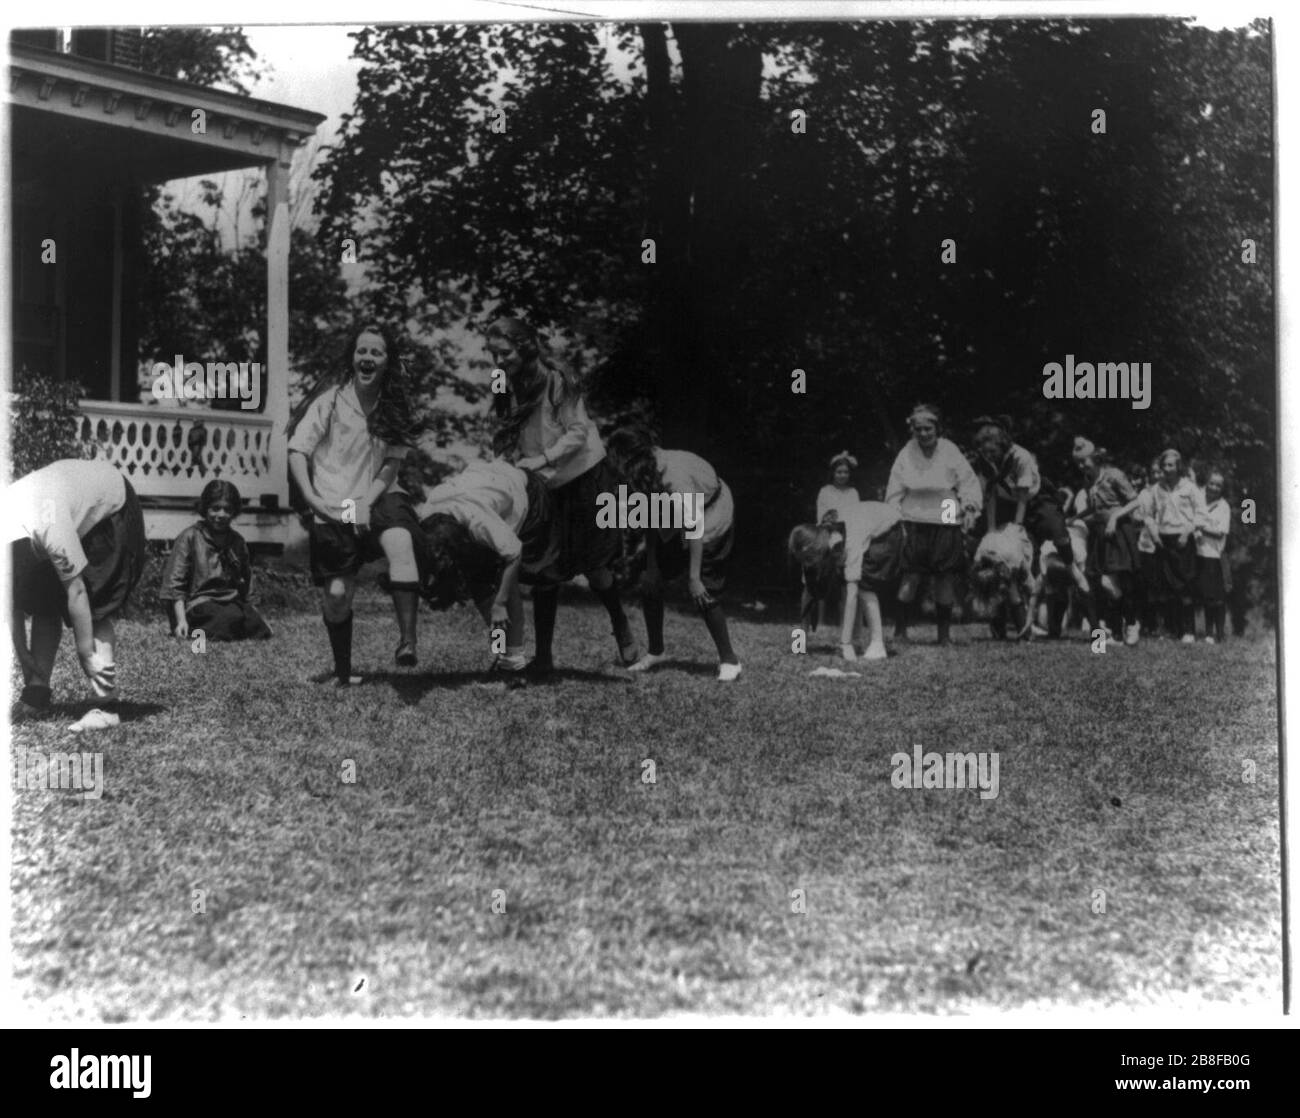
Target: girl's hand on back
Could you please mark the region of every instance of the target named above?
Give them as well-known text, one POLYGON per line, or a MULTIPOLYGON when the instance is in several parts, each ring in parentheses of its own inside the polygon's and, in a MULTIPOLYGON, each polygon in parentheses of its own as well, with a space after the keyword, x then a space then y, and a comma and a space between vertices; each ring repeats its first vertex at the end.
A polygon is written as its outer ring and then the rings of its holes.
POLYGON ((543 456, 527 456, 517 460, 515 464, 517 468, 524 470, 535 471, 540 469, 548 464, 546 460, 543 456))
POLYGON ((352 510, 352 517, 357 535, 365 535, 370 530, 371 506, 369 501, 363 498, 355 501, 352 510))

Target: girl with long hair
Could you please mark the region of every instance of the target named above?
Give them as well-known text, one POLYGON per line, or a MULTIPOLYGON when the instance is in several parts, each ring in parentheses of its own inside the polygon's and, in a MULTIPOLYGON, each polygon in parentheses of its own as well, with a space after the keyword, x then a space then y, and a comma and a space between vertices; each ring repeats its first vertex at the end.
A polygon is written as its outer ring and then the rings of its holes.
POLYGON ((397 480, 400 465, 424 426, 414 418, 404 382, 404 370, 393 337, 382 325, 367 321, 352 333, 339 370, 323 378, 295 410, 288 425, 289 472, 312 513, 309 528, 313 579, 323 590, 323 618, 330 640, 336 682, 343 687, 360 681, 352 672, 353 599, 356 573, 365 561, 382 556, 388 560, 386 586, 393 598, 399 629, 396 663, 404 668, 416 666, 419 575, 416 548, 420 539, 419 524, 410 498, 397 480))

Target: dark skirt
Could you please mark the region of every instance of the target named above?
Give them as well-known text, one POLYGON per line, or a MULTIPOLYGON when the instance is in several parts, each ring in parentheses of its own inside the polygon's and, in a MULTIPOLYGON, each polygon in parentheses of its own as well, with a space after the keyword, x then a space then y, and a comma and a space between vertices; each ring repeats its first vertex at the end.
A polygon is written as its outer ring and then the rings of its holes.
POLYGON ((1088 561, 1086 571, 1088 578, 1092 580, 1104 574, 1120 574, 1137 571, 1140 566, 1137 542, 1139 527, 1134 521, 1126 518, 1120 520, 1113 535, 1106 534, 1104 521, 1093 521, 1088 524, 1088 561))
POLYGON ((905 575, 941 575, 958 572, 966 565, 967 553, 962 526, 919 522, 906 522, 900 572, 905 575))
MULTIPOLYGON (((734 540, 734 528, 729 529, 704 545, 701 564, 701 581, 711 594, 720 592, 724 587, 734 540)), ((657 569, 664 582, 689 575, 689 548, 683 534, 675 533, 669 540, 655 539, 657 569)), ((645 571, 647 554, 644 549, 638 551, 633 564, 634 573, 638 576, 645 571)), ((651 528, 646 534, 657 536, 657 532, 651 528)))
POLYGON ((554 532, 555 504, 552 493, 538 475, 525 470, 528 510, 516 533, 522 545, 520 582, 531 585, 564 581, 558 571, 559 547, 558 534, 554 532))
POLYGON ((217 641, 235 641, 251 639, 267 639, 272 635, 269 627, 257 610, 245 601, 236 600, 221 602, 202 600, 186 607, 186 618, 191 634, 201 628, 206 639, 217 641))
MULTIPOLYGON (((118 615, 142 574, 146 550, 146 542, 142 510, 132 486, 124 480, 126 497, 124 506, 91 529, 80 541, 88 562, 81 575, 87 589, 92 619, 97 621, 118 615)), ((68 624, 67 593, 50 562, 35 550, 30 539, 14 541, 11 549, 12 595, 14 615, 59 616, 68 624)))
POLYGON ((1157 552, 1139 552, 1138 555, 1140 576, 1143 587, 1149 596, 1154 597, 1159 595, 1161 583, 1160 565, 1157 552))
POLYGON ((878 592, 890 589, 900 578, 908 533, 901 521, 887 532, 871 541, 863 558, 859 588, 878 592))
POLYGON ((1177 534, 1161 534, 1162 547, 1157 552, 1160 576, 1160 593, 1167 598, 1187 598, 1195 595, 1197 583, 1197 559, 1194 540, 1191 536, 1180 546, 1177 534))
POLYGON ((612 567, 622 552, 622 529, 601 527, 597 523, 600 495, 617 492, 619 478, 606 458, 596 465, 563 486, 551 490, 551 539, 549 545, 556 555, 548 570, 551 581, 567 581, 577 575, 612 567))
POLYGON ((394 528, 406 529, 411 534, 418 562, 423 542, 423 534, 410 496, 403 492, 388 492, 372 505, 369 530, 359 536, 354 525, 333 521, 322 522, 313 518, 309 525, 310 559, 312 577, 316 585, 323 585, 337 577, 353 577, 364 563, 384 557, 380 537, 384 531, 394 528))
POLYGON ((1197 587, 1200 600, 1207 605, 1221 605, 1226 599, 1226 589, 1224 579, 1224 567, 1220 557, 1209 557, 1197 556, 1197 587))

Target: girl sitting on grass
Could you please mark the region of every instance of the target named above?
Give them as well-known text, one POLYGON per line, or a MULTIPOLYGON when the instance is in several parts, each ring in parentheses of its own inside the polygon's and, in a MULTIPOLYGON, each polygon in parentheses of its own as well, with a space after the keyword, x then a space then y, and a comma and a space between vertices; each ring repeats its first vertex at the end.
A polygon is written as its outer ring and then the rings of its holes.
POLYGON ((650 651, 630 666, 630 671, 645 672, 667 659, 664 642, 664 583, 686 575, 690 594, 715 644, 720 662, 717 677, 722 682, 735 681, 742 669, 731 644, 725 614, 713 596, 723 588, 733 540, 734 509, 731 492, 709 463, 691 452, 656 447, 646 431, 625 427, 611 434, 606 446, 611 463, 633 492, 645 495, 648 500, 653 494, 680 494, 687 500, 702 501, 702 525, 687 526, 698 538, 688 538, 687 528, 664 526, 645 529, 644 570, 640 582, 650 651))
POLYGON ((114 621, 142 573, 146 544, 141 506, 128 480, 106 461, 59 460, 19 479, 0 496, 0 517, 10 549, 12 592, 10 621, 15 652, 24 680, 16 717, 45 715, 53 705, 50 682, 65 622, 72 628, 79 661, 101 706, 91 710, 69 728, 76 732, 109 728, 119 724, 114 621), (30 644, 26 629, 26 616, 31 616, 30 644))
POLYGON ((853 643, 855 624, 861 610, 867 615, 868 639, 863 658, 870 661, 886 659, 879 594, 893 589, 898 580, 906 542, 901 513, 892 505, 878 502, 861 502, 845 511, 842 533, 829 524, 799 525, 791 532, 787 551, 802 568, 808 588, 823 597, 831 586, 842 581, 845 590, 840 639, 841 654, 848 662, 858 659, 853 643))
POLYGON ((162 574, 159 598, 168 612, 174 636, 187 640, 192 630, 201 629, 208 640, 225 641, 270 638, 272 632, 264 619, 248 602, 252 571, 247 543, 231 525, 241 510, 241 497, 236 487, 228 481, 214 480, 205 485, 199 500, 200 520, 183 531, 176 539, 162 574))
POLYGON ((393 598, 400 634, 395 659, 400 667, 416 666, 419 575, 415 545, 420 526, 410 499, 397 480, 398 469, 423 426, 414 421, 401 376, 402 368, 394 343, 383 327, 369 323, 354 332, 344 353, 342 371, 322 379, 292 415, 288 427, 289 472, 313 513, 309 526, 312 576, 323 592, 323 618, 329 636, 337 685, 346 686, 362 682, 352 674, 353 602, 356 574, 365 561, 383 556, 388 560, 387 586, 393 598))
POLYGON ((525 669, 523 608, 519 582, 544 583, 555 556, 549 521, 550 495, 540 477, 499 459, 468 466, 464 471, 430 491, 425 505, 431 510, 421 523, 426 559, 421 591, 432 608, 443 610, 454 602, 473 601, 494 635, 504 628, 504 651, 497 651, 493 671, 521 672, 525 669))

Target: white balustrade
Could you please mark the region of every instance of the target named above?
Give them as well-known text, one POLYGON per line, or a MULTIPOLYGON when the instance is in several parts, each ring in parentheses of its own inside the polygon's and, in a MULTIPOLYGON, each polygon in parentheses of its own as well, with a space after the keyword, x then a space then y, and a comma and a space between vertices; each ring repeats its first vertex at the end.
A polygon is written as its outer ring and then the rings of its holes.
POLYGON ((265 494, 275 494, 283 506, 287 501, 287 479, 271 476, 272 440, 286 438, 270 418, 260 415, 192 407, 182 408, 92 400, 81 400, 80 438, 97 444, 98 456, 112 462, 129 480, 140 496, 196 498, 205 483, 218 478, 235 483, 244 498, 255 503, 265 494))

